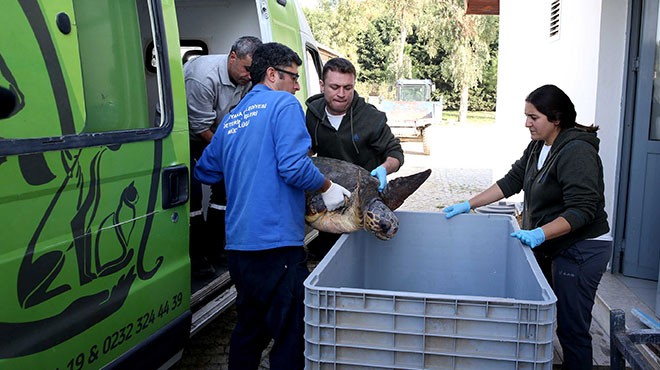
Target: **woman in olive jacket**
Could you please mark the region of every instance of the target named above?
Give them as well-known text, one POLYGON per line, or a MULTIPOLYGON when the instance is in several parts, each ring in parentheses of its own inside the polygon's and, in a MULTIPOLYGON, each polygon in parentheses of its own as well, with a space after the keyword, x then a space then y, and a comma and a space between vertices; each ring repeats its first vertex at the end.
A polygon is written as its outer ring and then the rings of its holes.
POLYGON ((606 241, 586 240, 608 233, 609 227, 605 211, 603 173, 602 163, 598 154, 599 140, 596 135, 597 126, 584 126, 577 124, 575 108, 569 97, 555 85, 544 85, 530 93, 525 104, 526 126, 530 131, 532 140, 525 150, 522 156, 505 176, 483 192, 464 202, 447 207, 443 211, 448 218, 524 191, 523 230, 510 234, 532 248, 542 270, 557 296, 557 333, 564 355, 562 369, 592 369, 592 348, 590 331, 591 313, 597 288, 611 255, 611 243, 606 241))

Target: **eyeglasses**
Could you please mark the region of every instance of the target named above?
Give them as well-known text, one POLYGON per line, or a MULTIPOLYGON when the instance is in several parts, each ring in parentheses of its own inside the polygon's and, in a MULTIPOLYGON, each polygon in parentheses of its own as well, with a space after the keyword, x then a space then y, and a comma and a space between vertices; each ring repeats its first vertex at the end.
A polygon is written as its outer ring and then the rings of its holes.
POLYGON ((300 76, 298 73, 294 73, 280 68, 274 67, 272 68, 275 69, 275 70, 289 75, 293 78, 294 82, 297 82, 300 76))

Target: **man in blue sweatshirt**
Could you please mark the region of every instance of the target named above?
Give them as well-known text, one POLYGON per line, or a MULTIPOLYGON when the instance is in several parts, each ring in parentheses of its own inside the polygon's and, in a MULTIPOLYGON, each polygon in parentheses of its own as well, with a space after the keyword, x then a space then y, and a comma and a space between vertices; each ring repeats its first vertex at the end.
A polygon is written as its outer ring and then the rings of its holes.
POLYGON ((226 228, 226 244, 229 272, 237 290, 237 305, 238 319, 230 341, 229 369, 249 370, 258 368, 263 350, 274 339, 270 355, 270 369, 304 369, 304 325, 303 282, 309 273, 306 264, 306 254, 303 248, 304 234, 305 190, 321 189, 324 202, 329 210, 337 209, 350 194, 346 189, 324 177, 307 156, 312 143, 305 125, 305 117, 301 105, 293 95, 301 87, 298 83, 298 68, 303 62, 291 48, 277 43, 265 43, 254 52, 250 73, 254 87, 221 122, 210 144, 204 151, 195 169, 195 177, 203 183, 212 184, 224 179, 227 193, 226 228))

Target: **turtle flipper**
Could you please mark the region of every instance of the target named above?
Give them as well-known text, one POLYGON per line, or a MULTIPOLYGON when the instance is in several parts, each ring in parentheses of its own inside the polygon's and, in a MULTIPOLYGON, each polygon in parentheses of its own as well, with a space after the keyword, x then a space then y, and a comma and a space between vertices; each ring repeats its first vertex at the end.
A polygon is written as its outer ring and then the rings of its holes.
POLYGON ((427 169, 427 170, 408 176, 397 178, 389 182, 384 190, 381 194, 381 198, 384 204, 393 211, 400 207, 407 198, 414 192, 427 180, 431 173, 431 169, 427 169))
MULTIPOLYGON (((334 234, 348 233, 362 229, 362 213, 360 207, 359 192, 354 190, 349 198, 345 198, 345 205, 333 211, 327 211, 324 204, 322 205, 323 209, 316 213, 306 213, 305 218, 308 225, 318 230, 334 234)), ((321 199, 321 204, 323 203, 321 199)))

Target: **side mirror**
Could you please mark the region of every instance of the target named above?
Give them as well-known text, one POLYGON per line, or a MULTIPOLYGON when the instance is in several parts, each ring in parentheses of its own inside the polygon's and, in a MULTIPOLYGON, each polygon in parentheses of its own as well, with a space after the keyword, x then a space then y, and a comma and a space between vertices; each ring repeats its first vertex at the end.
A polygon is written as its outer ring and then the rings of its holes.
POLYGON ((16 107, 17 102, 17 98, 15 94, 10 90, 4 87, 0 87, 0 119, 6 118, 10 116, 16 107))

